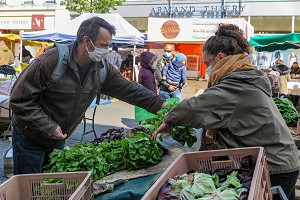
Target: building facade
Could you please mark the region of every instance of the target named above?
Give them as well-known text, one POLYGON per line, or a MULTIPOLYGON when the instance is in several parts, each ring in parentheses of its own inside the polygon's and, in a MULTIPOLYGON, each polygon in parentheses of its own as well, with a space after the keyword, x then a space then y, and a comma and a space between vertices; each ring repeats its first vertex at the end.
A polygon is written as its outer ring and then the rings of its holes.
POLYGON ((19 34, 20 31, 33 31, 38 30, 51 29, 58 26, 63 26, 65 21, 70 21, 70 11, 66 10, 65 6, 60 6, 60 0, 0 0, 0 33, 12 33, 19 34))
POLYGON ((225 0, 208 0, 204 1, 194 0, 171 0, 169 5, 169 0, 128 0, 121 6, 117 6, 117 10, 113 10, 110 12, 117 12, 139 30, 146 33, 148 29, 148 17, 162 17, 183 18, 189 17, 210 18, 220 18, 224 17, 228 18, 243 17, 254 26, 255 33, 266 33, 270 34, 277 33, 283 33, 300 32, 300 0, 294 0, 233 0, 229 1, 225 0))

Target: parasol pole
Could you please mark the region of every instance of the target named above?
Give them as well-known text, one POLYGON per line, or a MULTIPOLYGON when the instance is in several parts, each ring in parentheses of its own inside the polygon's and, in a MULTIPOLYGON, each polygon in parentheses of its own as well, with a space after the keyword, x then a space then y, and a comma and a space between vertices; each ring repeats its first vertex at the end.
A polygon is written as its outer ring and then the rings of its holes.
POLYGON ((135 63, 136 53, 136 42, 137 38, 135 35, 135 40, 133 52, 134 52, 133 59, 133 73, 132 71, 133 75, 132 78, 133 76, 133 81, 137 80, 137 77, 135 77, 136 75, 136 71, 135 67, 136 61, 135 63))

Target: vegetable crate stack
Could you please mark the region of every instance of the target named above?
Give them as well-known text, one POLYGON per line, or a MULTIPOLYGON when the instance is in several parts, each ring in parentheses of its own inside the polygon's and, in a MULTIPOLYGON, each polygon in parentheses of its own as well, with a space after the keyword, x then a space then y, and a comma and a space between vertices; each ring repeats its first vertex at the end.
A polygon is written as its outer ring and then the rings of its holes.
POLYGON ((272 195, 269 174, 265 155, 263 147, 252 147, 248 148, 240 148, 220 150, 184 153, 173 162, 153 185, 143 197, 142 200, 152 200, 156 199, 160 200, 173 199, 195 199, 199 200, 214 199, 228 199, 232 200, 236 199, 255 200, 272 200, 272 195))
POLYGON ((91 172, 66 172, 62 173, 48 173, 19 175, 15 175, 0 186, 0 199, 13 200, 25 199, 38 200, 44 199, 75 200, 93 200, 94 198, 93 193, 92 176, 91 172))

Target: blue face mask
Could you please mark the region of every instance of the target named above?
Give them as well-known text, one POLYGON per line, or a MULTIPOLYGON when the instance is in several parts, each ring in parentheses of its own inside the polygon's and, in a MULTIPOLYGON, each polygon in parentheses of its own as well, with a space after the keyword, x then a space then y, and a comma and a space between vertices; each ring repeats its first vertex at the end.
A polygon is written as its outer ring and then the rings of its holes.
POLYGON ((207 69, 206 68, 206 73, 209 77, 212 71, 212 65, 209 65, 207 69))
POLYGON ((206 73, 209 77, 212 71, 213 66, 215 63, 218 57, 216 57, 212 64, 208 66, 208 68, 206 69, 206 73))

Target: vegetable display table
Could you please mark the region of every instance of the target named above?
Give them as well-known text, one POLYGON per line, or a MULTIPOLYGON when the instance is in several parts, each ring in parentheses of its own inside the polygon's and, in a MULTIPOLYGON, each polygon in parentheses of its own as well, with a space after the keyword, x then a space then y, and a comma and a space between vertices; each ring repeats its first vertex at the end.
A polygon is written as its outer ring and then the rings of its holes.
MULTIPOLYGON (((94 108, 92 118, 90 118, 86 117, 86 114, 84 115, 83 120, 83 131, 80 142, 84 141, 83 140, 83 137, 88 134, 90 133, 94 133, 95 138, 97 138, 96 131, 95 132, 94 122, 96 111, 98 104, 96 104, 96 100, 95 98, 88 108, 89 109, 90 109, 94 108), (92 122, 92 129, 87 131, 86 128, 86 121, 89 120, 92 122)), ((104 105, 109 104, 112 102, 109 100, 100 99, 99 105, 104 105)))

